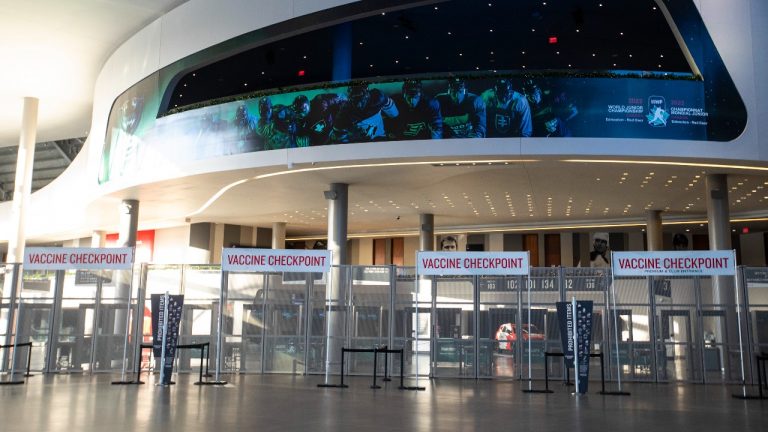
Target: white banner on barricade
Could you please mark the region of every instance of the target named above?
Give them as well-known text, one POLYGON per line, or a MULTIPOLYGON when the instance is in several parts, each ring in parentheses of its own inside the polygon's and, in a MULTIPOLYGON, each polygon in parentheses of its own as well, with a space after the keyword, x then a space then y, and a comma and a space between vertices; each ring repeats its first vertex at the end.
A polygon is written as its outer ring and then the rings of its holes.
POLYGON ((133 267, 134 255, 134 249, 130 247, 116 248, 74 248, 52 247, 30 247, 25 249, 23 270, 68 270, 72 269, 83 270, 129 270, 133 267))
POLYGON ((417 274, 422 275, 528 275, 530 270, 528 252, 434 252, 424 251, 417 253, 417 274))
POLYGON ((330 271, 331 261, 331 254, 329 250, 302 250, 272 249, 238 248, 224 248, 222 254, 222 270, 233 272, 315 272, 326 273, 330 271))
POLYGON ((612 270, 614 276, 732 276, 736 274, 736 266, 735 251, 729 250, 713 251, 636 252, 612 252, 612 270))

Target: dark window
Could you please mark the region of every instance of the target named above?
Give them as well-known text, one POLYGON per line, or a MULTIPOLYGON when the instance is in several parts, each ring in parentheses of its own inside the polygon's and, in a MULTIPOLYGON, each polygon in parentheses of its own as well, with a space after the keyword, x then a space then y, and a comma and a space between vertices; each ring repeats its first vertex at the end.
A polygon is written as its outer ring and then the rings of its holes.
POLYGON ((691 74, 690 69, 661 11, 653 0, 613 1, 579 0, 483 0, 455 0, 382 13, 285 38, 250 49, 216 62, 188 71, 177 83, 170 96, 167 110, 209 100, 269 89, 327 82, 391 76, 442 74, 449 72, 491 73, 495 71, 535 71, 550 70, 590 72, 608 72, 647 71, 691 74))

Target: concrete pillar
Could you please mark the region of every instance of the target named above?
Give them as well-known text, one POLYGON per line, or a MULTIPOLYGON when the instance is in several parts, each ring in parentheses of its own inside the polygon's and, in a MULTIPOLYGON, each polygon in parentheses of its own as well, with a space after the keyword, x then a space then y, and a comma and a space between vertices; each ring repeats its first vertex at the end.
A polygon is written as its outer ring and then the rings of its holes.
POLYGON ((329 191, 324 191, 324 195, 328 203, 328 247, 332 255, 331 279, 327 291, 326 303, 327 313, 327 345, 326 370, 330 372, 339 370, 340 359, 340 351, 345 341, 345 317, 344 290, 346 286, 346 268, 339 267, 347 263, 348 184, 332 183, 329 191))
POLYGON ((706 177, 707 199, 707 213, 710 250, 729 250, 732 248, 731 243, 731 236, 729 214, 727 175, 721 174, 713 174, 706 177))
POLYGON ((420 224, 419 231, 419 251, 434 251, 434 214, 420 214, 419 217, 420 224))
MULTIPOLYGON (((138 200, 127 199, 122 201, 119 207, 120 214, 118 234, 118 247, 135 247, 137 241, 139 202, 138 200)), ((129 299, 131 295, 132 272, 128 271, 115 271, 114 275, 116 283, 116 290, 115 295, 117 299, 129 299)), ((121 334, 127 330, 127 309, 118 309, 115 314, 115 319, 114 326, 115 330, 114 334, 121 334)))
MULTIPOLYGON (((727 174, 711 174, 706 176, 708 234, 710 250, 732 250, 728 194, 727 174)), ((735 298, 735 285, 732 277, 712 276, 713 303, 720 306, 725 313, 726 320, 723 326, 715 330, 715 337, 718 342, 724 342, 734 346, 738 346, 739 338, 735 298)), ((738 359, 731 358, 731 349, 726 345, 724 360, 726 379, 735 379, 740 377, 738 369, 738 359)))
POLYGON ((646 250, 649 251, 663 251, 662 219, 660 210, 648 210, 646 220, 647 241, 646 250))
POLYGON ((348 201, 348 185, 341 183, 333 183, 330 190, 324 192, 325 197, 328 201, 328 248, 332 253, 332 265, 342 265, 347 263, 347 249, 346 245, 347 239, 348 201))
POLYGON ((128 200, 123 200, 120 205, 120 219, 119 226, 118 243, 120 247, 136 247, 138 225, 139 201, 130 199, 128 200))
POLYGON ((31 97, 25 97, 24 102, 18 152, 13 198, 11 210, 11 230, 6 263, 23 262, 25 242, 26 207, 30 197, 36 138, 36 133, 39 99, 31 97))
POLYGON ((272 249, 285 249, 286 227, 286 222, 274 222, 272 228, 272 249))

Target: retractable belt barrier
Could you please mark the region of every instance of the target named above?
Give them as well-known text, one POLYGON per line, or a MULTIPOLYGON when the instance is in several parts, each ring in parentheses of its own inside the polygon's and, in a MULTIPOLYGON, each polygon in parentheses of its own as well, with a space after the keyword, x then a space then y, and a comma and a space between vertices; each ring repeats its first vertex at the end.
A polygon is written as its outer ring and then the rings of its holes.
MULTIPOLYGON (((549 357, 565 357, 564 353, 554 352, 545 352, 545 362, 544 366, 545 380, 545 390, 539 390, 531 389, 522 391, 526 393, 553 393, 553 391, 549 389, 549 375, 548 373, 549 357)), ((609 392, 605 390, 604 358, 603 352, 599 353, 593 353, 589 354, 589 358, 600 358, 601 380, 601 391, 597 393, 604 395, 622 395, 620 396, 630 395, 630 393, 621 391, 613 392, 609 392)), ((568 374, 566 377, 566 385, 570 384, 568 374)), ((566 367, 566 374, 567 374, 570 368, 566 367)))
POLYGON ((335 388, 346 388, 350 386, 344 384, 345 356, 346 353, 373 353, 374 355, 372 384, 370 388, 375 389, 382 388, 377 384, 378 354, 384 353, 385 369, 383 381, 391 381, 388 375, 388 354, 399 354, 400 358, 400 381, 399 390, 424 390, 424 387, 412 386, 404 386, 404 349, 390 349, 386 346, 367 349, 361 348, 341 348, 341 363, 340 384, 318 384, 318 387, 335 388))
MULTIPOLYGON (((200 357, 199 380, 193 384, 197 385, 219 385, 220 383, 216 381, 203 381, 203 377, 210 377, 209 370, 210 342, 203 342, 205 343, 182 344, 176 346, 176 349, 200 349, 200 357)), ((135 384, 145 384, 140 378, 141 372, 141 364, 140 360, 137 364, 136 375, 136 380, 131 383, 135 384)), ((152 349, 153 345, 150 343, 141 343, 140 348, 141 353, 146 349, 152 349)), ((171 384, 175 384, 173 381, 171 384)))
MULTIPOLYGON (((31 356, 32 342, 27 342, 25 343, 0 345, 0 349, 8 349, 22 347, 28 347, 27 356, 26 373, 22 376, 26 377, 30 377, 35 376, 30 373, 31 361, 31 356)), ((13 385, 24 384, 27 380, 13 380, 13 376, 16 374, 12 367, 10 378, 8 381, 0 381, 0 385, 13 385)))
POLYGON ((758 381, 757 385, 758 389, 758 395, 751 395, 747 394, 745 389, 743 394, 733 394, 732 397, 740 399, 768 399, 768 396, 765 396, 763 392, 763 387, 768 388, 768 375, 766 375, 766 362, 768 362, 768 353, 755 354, 756 365, 756 369, 758 381))

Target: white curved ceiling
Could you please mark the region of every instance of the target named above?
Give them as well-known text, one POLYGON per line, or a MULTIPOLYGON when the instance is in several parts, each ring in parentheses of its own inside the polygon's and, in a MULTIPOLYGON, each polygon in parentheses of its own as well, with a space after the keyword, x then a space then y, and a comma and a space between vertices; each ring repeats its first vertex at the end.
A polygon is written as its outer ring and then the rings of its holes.
POLYGON ((0 72, 0 146, 18 145, 23 97, 31 96, 40 98, 37 137, 38 142, 87 136, 90 127, 94 85, 99 72, 107 58, 120 44, 149 23, 187 0, 0 0, 0 59, 4 60, 0 72))
POLYGON ((209 222, 268 227, 274 222, 286 222, 290 237, 323 237, 327 229, 327 202, 323 196, 330 183, 349 183, 349 236, 364 235, 384 236, 417 234, 420 213, 434 213, 436 230, 444 232, 527 231, 550 229, 565 231, 611 226, 620 231, 644 228, 648 210, 661 210, 664 223, 685 223, 679 230, 706 231, 706 175, 712 173, 728 173, 731 219, 760 218, 747 224, 734 224, 735 230, 748 225, 754 230, 766 228, 765 209, 768 202, 768 174, 764 171, 677 165, 631 164, 545 160, 521 162, 482 162, 478 159, 474 162, 435 164, 414 160, 400 165, 368 163, 354 166, 316 164, 299 164, 265 175, 263 170, 245 169, 214 173, 164 181, 113 194, 111 204, 116 210, 109 211, 107 225, 116 223, 118 199, 139 198, 144 228, 180 225, 191 222, 209 222))

